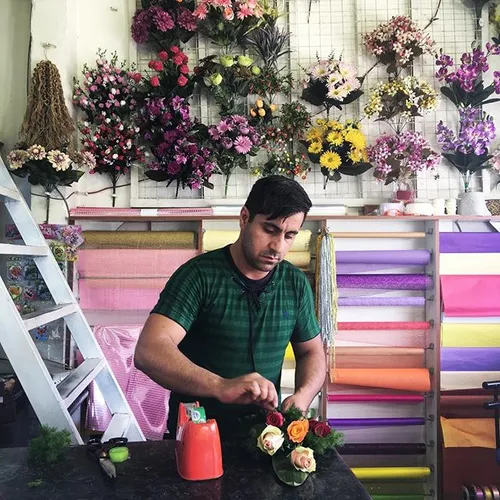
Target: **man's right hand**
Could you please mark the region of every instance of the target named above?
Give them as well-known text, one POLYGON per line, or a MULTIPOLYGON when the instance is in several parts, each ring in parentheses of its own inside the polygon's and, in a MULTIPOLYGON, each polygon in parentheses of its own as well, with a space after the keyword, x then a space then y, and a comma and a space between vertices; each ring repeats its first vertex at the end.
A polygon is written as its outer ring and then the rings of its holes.
POLYGON ((278 402, 278 396, 274 384, 257 373, 253 373, 230 379, 224 379, 222 380, 218 398, 222 403, 229 404, 256 404, 267 410, 271 410, 276 409, 278 402))

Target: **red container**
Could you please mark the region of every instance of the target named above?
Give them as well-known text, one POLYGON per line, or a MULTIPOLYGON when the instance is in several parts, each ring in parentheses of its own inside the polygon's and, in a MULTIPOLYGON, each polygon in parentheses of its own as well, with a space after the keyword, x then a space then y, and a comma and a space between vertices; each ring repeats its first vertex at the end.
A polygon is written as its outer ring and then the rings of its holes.
MULTIPOLYGON (((223 475, 222 456, 221 442, 217 422, 213 419, 208 419, 206 423, 194 423, 189 418, 187 410, 183 403, 180 403, 179 408, 176 441, 176 455, 177 469, 180 476, 184 479, 192 481, 198 481, 218 478, 223 475)), ((199 407, 199 403, 197 401, 194 406, 199 407)))

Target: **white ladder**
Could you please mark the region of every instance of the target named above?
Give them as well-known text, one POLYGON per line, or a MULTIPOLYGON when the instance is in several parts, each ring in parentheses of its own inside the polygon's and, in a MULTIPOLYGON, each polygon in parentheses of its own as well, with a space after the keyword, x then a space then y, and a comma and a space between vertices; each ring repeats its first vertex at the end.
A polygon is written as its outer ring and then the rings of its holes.
POLYGON ((96 383, 106 402, 112 416, 110 423, 103 436, 103 442, 114 437, 126 437, 131 441, 145 441, 144 436, 132 411, 74 295, 28 207, 0 157, 0 201, 4 203, 23 240, 25 245, 0 244, 0 254, 32 257, 56 305, 29 315, 21 317, 0 275, 0 342, 41 424, 67 430, 71 433, 73 444, 83 444, 83 440, 69 412, 69 407, 86 389, 92 381, 96 383), (57 385, 54 381, 29 332, 33 329, 63 317, 84 360, 77 368, 73 370, 57 385))

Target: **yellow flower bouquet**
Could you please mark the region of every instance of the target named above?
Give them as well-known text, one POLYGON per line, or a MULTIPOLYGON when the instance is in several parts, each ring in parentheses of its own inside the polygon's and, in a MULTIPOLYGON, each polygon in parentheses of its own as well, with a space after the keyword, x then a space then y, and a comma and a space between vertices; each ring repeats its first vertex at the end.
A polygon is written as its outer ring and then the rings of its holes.
POLYGON ((315 126, 308 130, 305 139, 302 143, 306 148, 310 161, 320 165, 324 178, 324 189, 329 180, 340 181, 343 175, 356 176, 368 171, 372 166, 368 161, 366 146, 366 139, 361 129, 359 122, 347 121, 344 124, 337 120, 318 119, 315 126))

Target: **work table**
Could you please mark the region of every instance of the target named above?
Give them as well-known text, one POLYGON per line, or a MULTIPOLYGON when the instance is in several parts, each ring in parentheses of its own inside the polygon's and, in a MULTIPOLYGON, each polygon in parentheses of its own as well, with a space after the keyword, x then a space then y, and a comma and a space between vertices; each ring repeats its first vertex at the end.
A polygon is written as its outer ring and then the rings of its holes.
POLYGON ((241 444, 227 443, 223 445, 224 475, 219 479, 200 482, 184 481, 177 473, 175 458, 175 441, 129 443, 130 458, 127 462, 116 464, 117 478, 111 480, 104 476, 94 456, 88 454, 85 446, 71 447, 55 470, 46 470, 40 473, 30 467, 27 461, 27 448, 0 448, 0 500, 192 500, 306 500, 320 498, 330 498, 338 500, 370 500, 369 495, 336 452, 330 452, 328 456, 319 458, 317 472, 311 475, 301 487, 290 487, 280 483, 274 474, 270 460, 263 456, 262 460, 254 461, 246 451, 241 449, 241 444))

